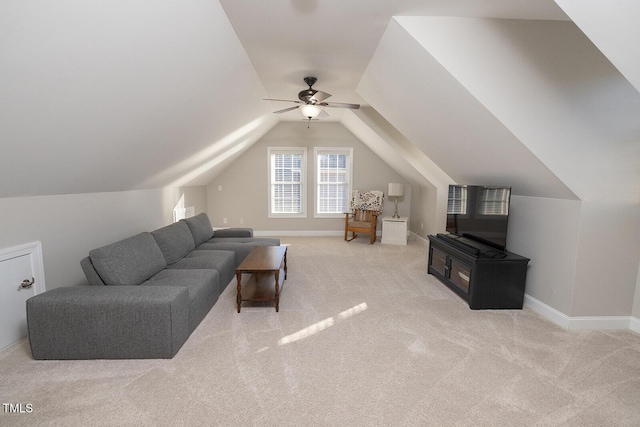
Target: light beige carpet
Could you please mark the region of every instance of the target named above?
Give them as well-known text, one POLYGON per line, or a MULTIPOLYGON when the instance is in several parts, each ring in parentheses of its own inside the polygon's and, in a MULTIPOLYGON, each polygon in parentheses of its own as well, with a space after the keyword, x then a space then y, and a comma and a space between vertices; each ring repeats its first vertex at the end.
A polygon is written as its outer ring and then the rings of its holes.
POLYGON ((640 336, 630 331, 572 332, 561 329, 530 310, 472 311, 464 302, 427 273, 427 248, 414 242, 405 247, 369 244, 365 236, 348 243, 337 237, 283 237, 289 248, 289 275, 282 294, 279 314, 271 307, 244 307, 239 315, 235 310, 235 282, 228 286, 214 307, 173 360, 33 361, 26 339, 0 353, 0 399, 4 403, 32 405, 33 412, 20 414, 0 412, 0 426, 56 426, 125 425, 196 426, 213 425, 300 426, 396 426, 640 426, 640 336))

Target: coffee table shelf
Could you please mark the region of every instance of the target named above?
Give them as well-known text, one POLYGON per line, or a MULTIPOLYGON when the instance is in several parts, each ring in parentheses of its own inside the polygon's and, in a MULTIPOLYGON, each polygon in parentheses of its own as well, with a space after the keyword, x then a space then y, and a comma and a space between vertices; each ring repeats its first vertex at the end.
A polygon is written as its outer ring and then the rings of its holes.
POLYGON ((274 301, 276 312, 279 312, 279 300, 281 289, 287 277, 287 260, 286 258, 287 246, 259 246, 254 248, 236 270, 237 286, 237 310, 240 314, 242 301, 262 302, 274 301), (243 286, 242 282, 242 278, 243 274, 252 274, 243 286))

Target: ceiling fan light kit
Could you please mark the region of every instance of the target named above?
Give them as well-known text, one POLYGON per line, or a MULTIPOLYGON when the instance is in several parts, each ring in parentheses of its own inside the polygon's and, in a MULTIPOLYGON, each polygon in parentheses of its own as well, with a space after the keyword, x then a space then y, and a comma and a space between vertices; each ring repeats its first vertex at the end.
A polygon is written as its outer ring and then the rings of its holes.
POLYGON ((308 89, 300 91, 298 94, 299 101, 278 99, 266 99, 264 100, 290 102, 302 105, 287 108, 273 112, 279 114, 297 109, 299 109, 304 117, 308 120, 316 119, 320 117, 328 117, 328 114, 324 111, 322 107, 357 109, 361 108, 359 104, 337 103, 328 103, 323 101, 331 96, 331 94, 313 89, 312 86, 318 80, 314 77, 305 77, 304 80, 309 87, 308 89))
POLYGON ((311 104, 307 104, 300 106, 300 110, 303 116, 308 119, 314 119, 318 117, 322 110, 319 106, 311 104))

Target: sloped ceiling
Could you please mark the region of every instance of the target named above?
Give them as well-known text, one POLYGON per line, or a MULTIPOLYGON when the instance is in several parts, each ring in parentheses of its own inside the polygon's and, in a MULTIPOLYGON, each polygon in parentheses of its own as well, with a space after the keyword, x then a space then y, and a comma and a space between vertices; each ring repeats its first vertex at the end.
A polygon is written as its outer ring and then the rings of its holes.
POLYGON ((214 1, 191 1, 188 6, 180 2, 145 0, 132 2, 72 1, 38 2, 28 0, 0 2, 0 197, 114 191, 160 187, 176 182, 186 182, 184 176, 197 168, 205 174, 231 159, 267 131, 275 122, 261 100, 265 95, 261 82, 219 3, 214 1))
POLYGON ((606 56, 639 92, 640 90, 640 55, 638 55, 638 40, 640 40, 640 25, 638 25, 638 17, 640 17, 640 3, 636 0, 617 0, 613 2, 603 2, 599 0, 556 0, 557 4, 570 15, 572 20, 606 56))
POLYGON ((398 17, 390 25, 358 88, 373 106, 458 182, 498 184, 495 180, 511 183, 515 194, 559 198, 629 198, 628 185, 636 177, 639 134, 636 118, 640 113, 640 95, 578 29, 572 22, 434 17, 398 17))
POLYGON ((360 109, 346 112, 341 122, 344 126, 361 140, 374 152, 402 176, 410 185, 425 186, 448 186, 453 180, 448 176, 414 144, 406 138, 372 107, 364 107, 360 109))
POLYGON ((339 120, 398 168, 419 167, 423 170, 403 172, 409 181, 453 179, 458 182, 513 185, 515 194, 572 199, 598 197, 602 189, 632 181, 633 194, 640 195, 638 172, 638 108, 637 91, 640 66, 628 34, 637 35, 638 6, 631 0, 623 0, 604 6, 596 0, 541 0, 521 2, 510 0, 353 0, 295 0, 276 2, 257 0, 191 0, 185 3, 160 0, 98 2, 11 0, 0 3, 0 197, 130 190, 175 185, 205 184, 280 120, 299 120, 299 114, 272 115, 275 106, 261 99, 295 97, 306 74, 318 77, 316 88, 333 94, 332 102, 357 102, 373 108, 357 114, 332 109, 332 120, 339 120))
POLYGON ((395 19, 390 24, 373 58, 358 87, 358 91, 369 100, 372 106, 377 110, 456 182, 468 184, 497 185, 511 185, 515 194, 561 198, 572 197, 571 191, 540 162, 530 151, 457 80, 404 28, 395 19))

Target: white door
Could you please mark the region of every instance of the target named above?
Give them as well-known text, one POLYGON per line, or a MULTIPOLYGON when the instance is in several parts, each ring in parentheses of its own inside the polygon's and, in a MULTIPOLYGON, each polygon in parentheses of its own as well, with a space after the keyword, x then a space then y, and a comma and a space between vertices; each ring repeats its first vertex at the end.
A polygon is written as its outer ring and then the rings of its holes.
POLYGON ((44 283, 28 283, 39 281, 44 282, 43 276, 40 265, 34 265, 41 261, 41 250, 38 242, 37 247, 31 246, 19 248, 0 255, 0 351, 27 335, 26 310, 26 300, 43 290, 44 283))

